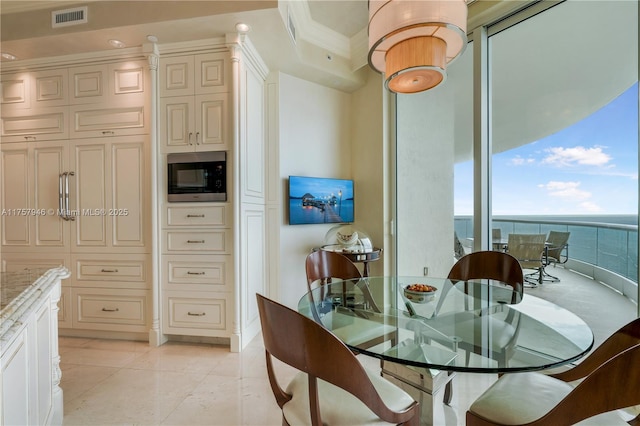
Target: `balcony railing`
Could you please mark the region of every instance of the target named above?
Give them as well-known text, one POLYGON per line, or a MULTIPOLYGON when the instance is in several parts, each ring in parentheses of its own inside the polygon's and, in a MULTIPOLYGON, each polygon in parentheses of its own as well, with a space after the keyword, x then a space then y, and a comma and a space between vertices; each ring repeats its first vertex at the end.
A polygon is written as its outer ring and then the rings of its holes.
MULTIPOLYGON (((638 270, 638 226, 595 222, 563 221, 523 219, 493 217, 493 228, 499 228, 504 238, 510 233, 534 233, 547 234, 550 230, 570 232, 569 245, 569 266, 596 279, 600 280, 618 290, 632 299, 637 301, 638 270), (616 275, 636 285, 630 287, 622 283, 612 283, 616 275), (599 271, 608 272, 606 279, 602 279, 602 275, 599 271), (592 270, 585 266, 593 267, 592 270)), ((455 230, 461 241, 473 236, 473 222, 470 216, 460 216, 455 218, 455 230)))

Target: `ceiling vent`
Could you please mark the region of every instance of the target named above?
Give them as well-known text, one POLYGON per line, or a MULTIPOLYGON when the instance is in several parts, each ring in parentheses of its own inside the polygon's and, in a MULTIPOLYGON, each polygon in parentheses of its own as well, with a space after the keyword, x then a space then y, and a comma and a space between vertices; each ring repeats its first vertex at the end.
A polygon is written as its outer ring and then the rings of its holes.
POLYGON ((88 10, 87 6, 55 11, 52 12, 52 28, 62 27, 87 23, 88 21, 88 10))

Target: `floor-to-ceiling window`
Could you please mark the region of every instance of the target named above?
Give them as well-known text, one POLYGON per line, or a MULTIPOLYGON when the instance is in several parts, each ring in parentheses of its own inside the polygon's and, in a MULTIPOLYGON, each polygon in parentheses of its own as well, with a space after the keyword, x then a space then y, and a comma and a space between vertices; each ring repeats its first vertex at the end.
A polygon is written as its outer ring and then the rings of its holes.
MULTIPOLYGON (((471 83, 479 65, 472 61, 474 48, 468 47, 463 56, 451 66, 444 86, 423 94, 397 96, 397 243, 398 273, 420 273, 428 265, 438 275, 445 273, 441 253, 450 247, 453 231, 464 238, 472 237, 474 224, 487 221, 490 227, 503 228, 503 238, 512 228, 498 220, 507 215, 546 215, 615 214, 633 215, 637 224, 638 186, 637 178, 638 160, 638 42, 637 1, 567 1, 547 8, 536 5, 536 14, 526 10, 488 27, 486 85, 488 96, 486 111, 464 111, 474 105, 471 83), (474 217, 474 208, 480 195, 473 182, 474 159, 473 155, 473 118, 487 113, 491 152, 490 185, 479 190, 492 195, 489 209, 474 217), (443 221, 444 212, 456 218, 453 230, 443 221), (450 110, 451 118, 443 118, 433 111, 450 110), (441 193, 442 188, 453 190, 453 198, 441 193), (446 146, 452 143, 454 152, 447 151, 446 146)), ((610 251, 624 244, 628 261, 624 266, 637 281, 638 255, 637 231, 622 237, 616 232, 613 242, 595 254, 611 265, 610 251)), ((545 233, 556 225, 549 225, 541 230, 545 233)))

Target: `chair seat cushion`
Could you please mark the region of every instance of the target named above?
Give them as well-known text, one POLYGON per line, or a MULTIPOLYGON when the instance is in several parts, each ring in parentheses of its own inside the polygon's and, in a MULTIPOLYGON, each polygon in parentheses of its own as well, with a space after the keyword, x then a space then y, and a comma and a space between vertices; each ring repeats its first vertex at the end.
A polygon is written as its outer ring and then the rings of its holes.
MULTIPOLYGON (((540 418, 556 406, 573 388, 570 384, 543 374, 534 372, 518 373, 504 375, 498 380, 473 403, 468 410, 474 414, 489 421, 505 425, 517 425, 529 423, 540 418)), ((577 424, 583 425, 627 425, 615 411, 595 416, 577 424)))
POLYGON ((560 402, 573 389, 570 385, 564 382, 539 373, 517 373, 505 375, 497 381, 474 402, 468 410, 482 418, 502 424, 510 425, 525 424, 540 418, 560 402))
MULTIPOLYGON (((379 419, 363 402, 344 390, 322 380, 318 380, 320 410, 323 423, 329 425, 343 425, 347 426, 364 425, 385 425, 390 424, 379 419)), ((288 423, 292 425, 311 424, 310 417, 308 382, 308 376, 304 373, 298 373, 289 384, 286 391, 294 397, 283 406, 283 414, 288 423)), ((410 395, 395 385, 383 378, 379 374, 366 370, 368 375, 381 398, 391 410, 401 411, 409 407, 414 401, 410 395)))

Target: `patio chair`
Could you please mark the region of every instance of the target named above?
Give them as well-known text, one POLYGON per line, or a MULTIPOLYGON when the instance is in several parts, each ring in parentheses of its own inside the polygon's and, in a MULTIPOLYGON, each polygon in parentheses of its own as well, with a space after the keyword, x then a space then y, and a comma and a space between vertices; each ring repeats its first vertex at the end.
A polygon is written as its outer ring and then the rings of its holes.
POLYGON ((466 421, 467 426, 504 425, 570 425, 597 415, 597 424, 616 425, 628 425, 615 410, 640 404, 640 323, 640 319, 636 319, 617 331, 574 368, 557 374, 547 374, 532 372, 504 375, 498 380, 473 403, 467 412, 466 421), (568 381, 574 381, 575 387, 568 381))
POLYGON ((492 231, 492 244, 493 250, 500 251, 505 251, 505 245, 502 241, 502 237, 501 230, 500 228, 493 228, 492 231))
POLYGON ((543 281, 560 282, 559 278, 550 274, 546 270, 546 266, 566 263, 568 260, 568 243, 570 232, 566 232, 554 231, 550 231, 546 241, 545 266, 543 269, 543 281))
POLYGON ((395 385, 380 376, 379 372, 368 372, 345 344, 318 323, 284 306, 261 295, 256 294, 265 348, 268 378, 277 403, 282 411, 282 425, 309 424, 319 426, 327 424, 362 425, 378 424, 384 422, 405 425, 419 425, 419 405, 411 396, 395 385), (274 357, 299 371, 285 389, 281 387, 276 376, 272 359, 274 357))
POLYGON ((524 278, 530 285, 535 286, 543 282, 544 257, 546 234, 509 234, 507 247, 507 252, 518 260, 523 270, 528 269, 535 269, 535 273, 526 274, 524 278))

